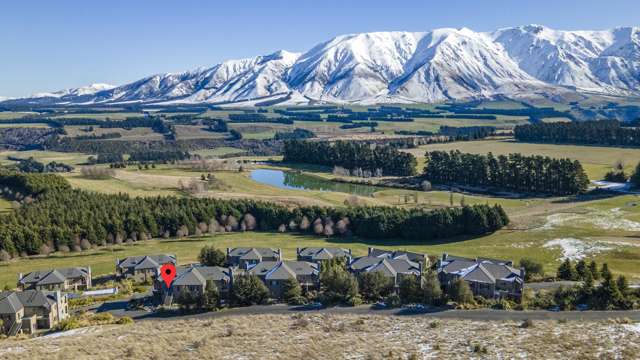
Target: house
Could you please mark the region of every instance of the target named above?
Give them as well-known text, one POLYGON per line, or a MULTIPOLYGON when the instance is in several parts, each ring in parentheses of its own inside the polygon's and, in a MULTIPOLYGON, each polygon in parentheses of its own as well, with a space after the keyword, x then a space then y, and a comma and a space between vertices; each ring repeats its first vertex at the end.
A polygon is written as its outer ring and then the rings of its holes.
POLYGON ((91 275, 91 267, 75 267, 73 268, 66 268, 32 272, 24 275, 21 272, 18 276, 18 288, 22 290, 46 290, 53 291, 57 290, 64 291, 88 290, 92 286, 91 275))
POLYGON ((273 298, 282 298, 283 283, 290 278, 294 278, 298 281, 304 292, 319 288, 319 264, 305 261, 292 261, 282 260, 280 261, 263 261, 249 268, 246 273, 252 275, 258 276, 265 284, 270 291, 273 298))
POLYGON ((429 257, 425 254, 399 250, 392 251, 368 247, 368 257, 378 257, 385 256, 389 258, 395 258, 406 257, 410 261, 422 264, 423 268, 429 267, 429 257))
POLYGON ((229 268, 212 266, 203 266, 199 264, 193 264, 189 265, 176 267, 176 276, 172 282, 168 289, 162 279, 157 279, 154 285, 154 289, 160 296, 164 304, 170 304, 175 296, 183 292, 188 292, 193 296, 198 296, 203 294, 209 284, 214 284, 217 288, 221 298, 226 298, 230 290, 232 279, 232 270, 229 268))
POLYGON ((337 248, 317 248, 307 247, 305 248, 296 248, 297 258, 298 261, 305 261, 319 263, 326 260, 330 260, 336 258, 343 257, 347 259, 347 263, 351 262, 352 256, 351 249, 337 248))
POLYGON ((0 294, 0 319, 2 322, 0 328, 0 333, 12 336, 17 335, 21 329, 24 316, 24 307, 17 296, 14 292, 4 292, 0 294))
POLYGON ((438 276, 441 283, 445 287, 449 286, 458 279, 461 278, 468 283, 474 295, 489 298, 512 298, 518 300, 521 298, 524 285, 524 269, 517 269, 512 266, 512 262, 503 260, 489 259, 452 257, 447 254, 443 254, 438 266, 438 276))
POLYGON ((392 279, 396 288, 398 287, 401 281, 404 276, 410 276, 421 277, 423 270, 423 264, 419 262, 410 261, 404 253, 395 257, 389 256, 394 253, 386 252, 377 256, 367 256, 356 258, 349 264, 348 269, 352 272, 357 275, 364 273, 377 272, 381 272, 386 276, 392 279))
POLYGON ((24 315, 22 331, 28 333, 34 332, 28 328, 32 326, 38 329, 51 329, 61 321, 68 317, 68 307, 67 296, 62 294, 59 290, 54 291, 32 290, 14 292, 5 292, 0 294, 5 294, 14 293, 24 308, 24 315), (25 324, 24 319, 36 317, 32 324, 25 324))
POLYGON ((261 248, 227 248, 227 261, 230 266, 235 266, 244 269, 248 269, 249 267, 265 261, 276 262, 281 259, 281 249, 261 248))
POLYGON ((138 282, 150 282, 156 277, 162 265, 169 263, 176 265, 177 261, 176 256, 172 255, 163 254, 161 255, 131 256, 122 260, 116 259, 116 276, 119 278, 131 279, 138 282))

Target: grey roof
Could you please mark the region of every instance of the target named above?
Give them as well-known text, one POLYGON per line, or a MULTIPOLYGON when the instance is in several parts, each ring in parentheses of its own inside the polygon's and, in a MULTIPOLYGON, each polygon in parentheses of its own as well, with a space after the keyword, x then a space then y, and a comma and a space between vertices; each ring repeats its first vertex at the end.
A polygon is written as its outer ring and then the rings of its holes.
POLYGON ((241 257, 246 260, 245 255, 250 256, 251 259, 260 259, 255 257, 254 258, 255 254, 259 254, 261 258, 262 257, 278 257, 278 250, 270 248, 232 248, 227 250, 230 257, 241 257), (246 255, 251 251, 252 255, 246 255))
POLYGON ((23 306, 16 294, 12 292, 2 292, 0 295, 0 314, 14 314, 18 312, 23 309, 23 306))
POLYGON ((205 286, 207 281, 230 281, 230 272, 228 268, 220 267, 198 266, 182 266, 177 269, 177 274, 175 279, 172 284, 182 286, 205 286))
POLYGON ((151 260, 158 264, 164 264, 169 263, 176 264, 176 256, 171 254, 159 254, 161 255, 134 256, 128 257, 120 261, 117 266, 121 268, 136 268, 141 262, 151 260))
POLYGON ((134 269, 136 270, 140 270, 157 269, 161 267, 160 263, 159 263, 151 257, 147 256, 145 256, 139 263, 135 265, 134 269))
POLYGON ((319 269, 317 264, 304 261, 288 261, 270 261, 260 262, 248 270, 248 273, 254 275, 263 276, 267 279, 274 280, 283 280, 288 278, 297 276, 314 275, 319 274, 319 269))
POLYGON ((395 258, 389 258, 385 256, 378 257, 370 256, 356 258, 348 267, 353 271, 362 271, 367 272, 382 271, 391 276, 394 276, 399 273, 402 274, 409 274, 420 275, 420 265, 419 263, 408 260, 406 256, 402 256, 395 258))
POLYGON ((25 275, 18 281, 22 284, 31 284, 35 283, 41 285, 57 284, 62 283, 67 279, 75 279, 88 276, 89 272, 88 268, 77 267, 72 268, 66 268, 32 272, 25 275))
POLYGON ((352 255, 348 249, 340 248, 330 248, 332 247, 316 248, 308 247, 300 249, 298 256, 307 258, 311 258, 313 260, 326 260, 331 259, 335 257, 348 257, 352 255))
POLYGON ((453 261, 457 261, 462 260, 472 262, 488 262, 496 264, 502 264, 511 266, 512 265, 512 261, 511 260, 507 260, 488 258, 480 257, 474 258, 470 258, 445 254, 445 258, 442 260, 448 262, 453 261))
POLYGON ((404 256, 409 260, 415 262, 421 262, 426 260, 426 254, 412 252, 401 250, 397 250, 393 251, 374 248, 370 248, 369 256, 378 257, 398 258, 404 256))
POLYGON ((56 303, 55 296, 53 292, 37 290, 27 290, 15 292, 17 296, 24 307, 43 307, 49 309, 52 305, 56 303))
POLYGON ((467 259, 460 260, 453 260, 443 263, 440 271, 446 273, 458 275, 464 279, 470 281, 489 283, 495 283, 497 279, 510 281, 511 280, 522 277, 521 271, 503 263, 493 263, 489 261, 475 261, 467 259))

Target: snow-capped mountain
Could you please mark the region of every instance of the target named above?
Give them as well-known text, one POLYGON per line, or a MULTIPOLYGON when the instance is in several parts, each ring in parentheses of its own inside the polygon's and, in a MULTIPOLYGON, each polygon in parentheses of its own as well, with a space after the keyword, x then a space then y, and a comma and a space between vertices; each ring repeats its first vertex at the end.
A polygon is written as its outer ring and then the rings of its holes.
POLYGON ((521 98, 532 97, 555 97, 577 92, 640 96, 640 28, 630 27, 599 31, 557 31, 537 24, 488 32, 477 32, 467 29, 438 29, 428 32, 382 32, 342 35, 320 44, 301 54, 279 51, 269 55, 223 62, 212 67, 179 73, 158 74, 118 87, 98 84, 83 88, 60 91, 12 101, 83 104, 135 103, 190 104, 196 103, 254 105, 267 100, 284 104, 302 104, 312 101, 365 104, 399 102, 435 102, 456 99, 488 98, 498 96, 521 98))

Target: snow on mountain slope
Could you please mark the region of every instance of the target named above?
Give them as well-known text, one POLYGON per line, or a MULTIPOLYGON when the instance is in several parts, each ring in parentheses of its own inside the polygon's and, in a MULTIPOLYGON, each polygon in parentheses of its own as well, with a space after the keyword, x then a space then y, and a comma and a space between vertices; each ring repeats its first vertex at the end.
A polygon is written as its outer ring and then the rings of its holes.
POLYGON ((158 74, 118 87, 94 85, 89 87, 42 94, 27 99, 13 100, 8 102, 91 104, 98 103, 161 103, 260 104, 266 101, 300 104, 316 101, 365 104, 388 103, 434 102, 455 99, 486 98, 501 95, 509 97, 554 97, 581 92, 617 95, 640 95, 640 29, 631 27, 600 31, 558 31, 535 24, 483 33, 465 29, 439 29, 428 32, 382 32, 342 35, 320 44, 303 54, 280 51, 269 55, 223 62, 212 67, 178 73, 158 74))
POLYGON ((71 96, 73 97, 77 96, 90 95, 94 94, 98 92, 114 88, 116 86, 102 83, 96 83, 86 86, 77 88, 67 89, 51 93, 38 93, 31 96, 33 98, 49 97, 60 98, 67 96, 71 96))
POLYGON ((640 42, 638 38, 638 28, 621 28, 605 31, 557 31, 536 24, 522 27, 498 30, 491 35, 495 41, 502 44, 507 53, 517 62, 521 69, 537 79, 551 84, 569 86, 583 90, 615 94, 625 94, 637 92, 640 79, 640 42))

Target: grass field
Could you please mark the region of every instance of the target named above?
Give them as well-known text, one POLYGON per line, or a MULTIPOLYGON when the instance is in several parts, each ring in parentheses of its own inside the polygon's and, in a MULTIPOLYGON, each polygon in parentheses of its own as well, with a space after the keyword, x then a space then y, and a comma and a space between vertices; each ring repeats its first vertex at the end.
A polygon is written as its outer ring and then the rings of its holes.
POLYGON ((52 161, 61 162, 70 165, 78 165, 86 162, 89 155, 80 153, 71 153, 47 151, 30 150, 32 151, 4 151, 0 152, 0 164, 4 165, 14 163, 7 157, 13 157, 23 159, 27 159, 31 157, 38 161, 46 164, 52 161))
POLYGON ((456 149, 467 153, 484 154, 491 152, 495 155, 501 154, 520 153, 527 155, 539 155, 557 158, 570 158, 580 161, 591 180, 597 180, 602 178, 606 172, 611 170, 615 162, 622 161, 625 165, 625 171, 630 175, 640 159, 640 149, 587 146, 521 143, 509 140, 486 140, 482 141, 456 142, 451 143, 426 145, 415 149, 406 150, 418 157, 424 157, 425 151, 443 150, 448 151, 456 149))

